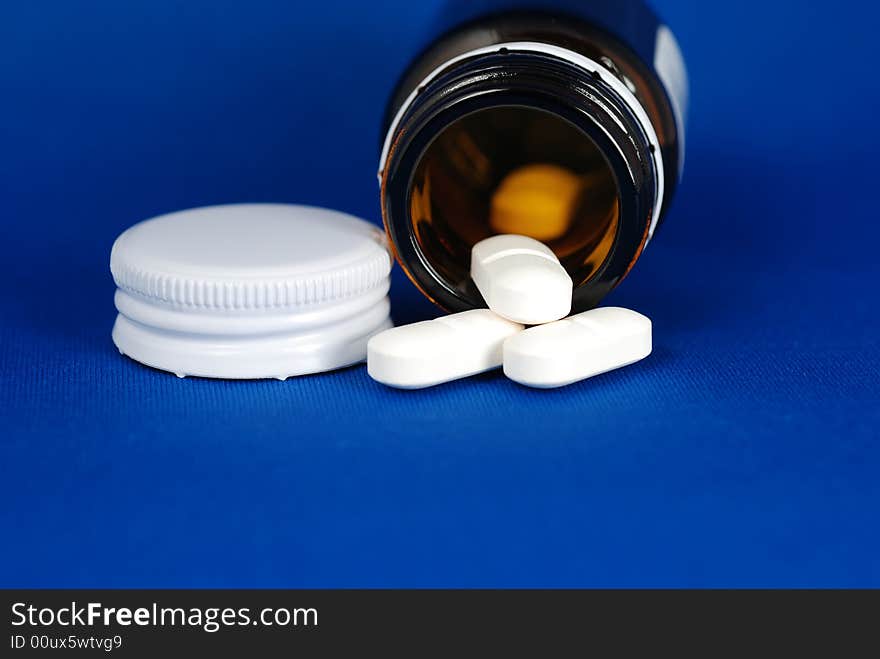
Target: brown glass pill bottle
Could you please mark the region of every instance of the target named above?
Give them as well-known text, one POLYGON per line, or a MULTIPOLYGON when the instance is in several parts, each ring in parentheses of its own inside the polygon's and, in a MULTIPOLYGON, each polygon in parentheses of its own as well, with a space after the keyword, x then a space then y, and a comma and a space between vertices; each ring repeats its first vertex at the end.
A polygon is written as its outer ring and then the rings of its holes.
POLYGON ((485 306, 469 275, 471 246, 495 233, 521 233, 543 241, 554 251, 574 281, 573 313, 594 307, 630 271, 661 222, 679 178, 683 162, 687 83, 683 59, 673 35, 641 0, 568 0, 523 2, 494 0, 451 3, 447 22, 404 74, 391 98, 385 118, 379 171, 383 220, 395 254, 407 274, 425 295, 450 312, 485 306))

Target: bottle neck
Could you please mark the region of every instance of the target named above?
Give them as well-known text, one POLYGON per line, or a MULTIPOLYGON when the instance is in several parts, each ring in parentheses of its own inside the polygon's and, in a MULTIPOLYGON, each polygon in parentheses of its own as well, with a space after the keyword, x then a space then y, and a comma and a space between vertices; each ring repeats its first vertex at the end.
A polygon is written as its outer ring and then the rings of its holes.
POLYGON ((581 265, 583 255, 574 250, 565 264, 575 280, 574 310, 592 308, 626 275, 649 240, 658 220, 664 195, 663 164, 656 132, 642 106, 622 81, 596 62, 560 47, 538 43, 516 42, 479 49, 450 60, 426 77, 401 106, 389 126, 380 166, 384 222, 393 246, 407 274, 425 294, 447 309, 459 310, 481 306, 481 299, 464 272, 443 262, 466 259, 468 237, 455 234, 464 244, 449 247, 443 235, 419 233, 420 218, 414 216, 414 194, 424 193, 415 179, 429 150, 438 138, 455 125, 492 108, 512 108, 545 113, 569 125, 584 142, 589 142, 605 162, 615 199, 613 234, 608 236, 599 261, 581 265), (444 248, 448 253, 438 257, 444 248))

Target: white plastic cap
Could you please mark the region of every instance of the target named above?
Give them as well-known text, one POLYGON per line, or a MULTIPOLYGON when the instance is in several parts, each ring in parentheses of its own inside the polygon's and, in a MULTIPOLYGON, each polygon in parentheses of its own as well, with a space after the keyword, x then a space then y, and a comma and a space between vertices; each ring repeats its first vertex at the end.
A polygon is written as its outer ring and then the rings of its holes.
POLYGON ((367 339, 390 326, 388 292, 391 261, 382 232, 373 225, 343 213, 314 207, 276 204, 241 204, 190 209, 150 219, 131 227, 116 240, 111 253, 111 270, 118 289, 114 298, 119 312, 112 337, 120 351, 141 363, 178 374, 226 378, 280 378, 335 369, 365 360, 367 339))

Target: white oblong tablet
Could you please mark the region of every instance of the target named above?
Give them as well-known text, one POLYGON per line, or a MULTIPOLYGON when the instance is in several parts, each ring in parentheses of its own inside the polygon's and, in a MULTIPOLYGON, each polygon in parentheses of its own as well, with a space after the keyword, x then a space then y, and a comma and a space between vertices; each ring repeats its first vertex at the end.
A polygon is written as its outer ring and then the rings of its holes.
POLYGON ((545 245, 534 239, 518 235, 496 235, 478 243, 472 248, 471 277, 491 310, 500 315, 515 322, 531 325, 551 322, 566 316, 571 311, 573 282, 552 251, 545 245))
POLYGON ((485 309, 477 309, 431 320, 393 328, 380 333, 370 339, 367 346, 367 366, 370 377, 389 386, 408 389, 423 388, 476 374, 499 367, 502 362, 502 347, 505 340, 523 329, 522 325, 507 320, 485 309))
POLYGON ((648 356, 652 350, 652 323, 648 318, 636 312, 621 308, 607 307, 584 312, 559 321, 528 329, 506 340, 503 350, 503 367, 505 375, 516 382, 532 387, 550 388, 563 386, 634 363, 648 356))

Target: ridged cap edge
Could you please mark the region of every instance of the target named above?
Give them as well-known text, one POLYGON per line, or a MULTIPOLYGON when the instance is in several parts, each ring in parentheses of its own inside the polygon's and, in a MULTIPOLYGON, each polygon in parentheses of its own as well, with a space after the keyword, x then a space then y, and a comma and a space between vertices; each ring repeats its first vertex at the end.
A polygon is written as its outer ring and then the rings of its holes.
POLYGON ((163 304, 209 310, 252 310, 293 308, 341 300, 362 294, 383 282, 389 275, 391 268, 391 258, 384 244, 376 242, 381 249, 376 251, 375 255, 347 267, 306 275, 286 278, 243 280, 227 280, 183 277, 171 274, 146 271, 122 262, 117 258, 115 246, 111 254, 110 270, 117 287, 131 293, 163 304))

